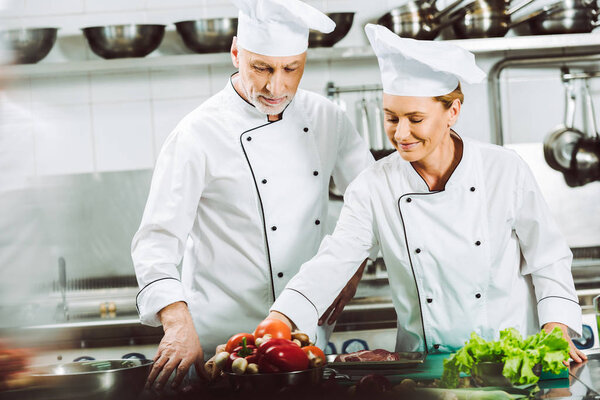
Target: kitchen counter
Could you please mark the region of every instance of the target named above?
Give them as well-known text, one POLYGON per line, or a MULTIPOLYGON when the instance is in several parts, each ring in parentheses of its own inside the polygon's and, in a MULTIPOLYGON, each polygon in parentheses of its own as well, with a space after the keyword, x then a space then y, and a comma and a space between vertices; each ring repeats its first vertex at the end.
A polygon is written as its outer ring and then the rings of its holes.
MULTIPOLYGON (((569 378, 540 381, 539 386, 541 390, 535 395, 535 399, 562 399, 585 400, 592 399, 596 400, 600 399, 600 349, 595 349, 588 354, 590 358, 588 362, 581 364, 572 364, 569 370, 571 376, 569 378)), ((208 397, 199 397, 199 390, 186 395, 174 396, 166 396, 166 398, 199 399, 197 398, 218 398, 247 399, 247 393, 232 394, 228 389, 226 392, 210 392, 202 391, 202 394, 208 397), (224 397, 223 393, 228 393, 224 397)), ((321 394, 310 394, 304 393, 297 398, 325 399, 329 400, 333 398, 349 398, 344 391, 336 396, 331 393, 321 394)), ((388 377, 393 384, 399 383, 404 377, 404 375, 390 375, 388 377)), ((146 392, 140 400, 151 400, 158 399, 159 397, 146 392)), ((407 398, 407 396, 402 397, 399 393, 388 398, 398 399, 407 398)), ((352 383, 343 383, 343 385, 349 387, 352 383)), ((281 396, 274 396, 274 398, 281 398, 281 396)), ((293 397, 293 392, 289 393, 293 397)))
MULTIPOLYGON (((348 396, 347 390, 359 377, 352 377, 352 382, 345 380, 340 380, 336 390, 328 390, 321 386, 318 390, 309 390, 305 388, 298 390, 290 390, 271 396, 255 396, 247 392, 235 392, 229 388, 226 381, 209 389, 197 387, 183 394, 169 391, 160 395, 155 392, 145 391, 135 400, 149 400, 170 399, 193 400, 202 399, 209 400, 240 399, 244 400, 258 398, 262 400, 273 398, 291 400, 304 398, 331 400, 339 398, 357 398, 348 396)), ((569 378, 540 381, 539 386, 541 390, 535 395, 535 399, 568 399, 579 400, 600 400, 600 348, 588 352, 589 361, 582 364, 572 364, 569 370, 570 374, 569 378)), ((53 398, 45 397, 44 391, 21 390, 23 391, 0 392, 0 399, 15 400, 58 400, 53 398)), ((397 384, 408 375, 416 379, 420 371, 428 370, 428 368, 403 369, 401 375, 392 375, 386 374, 392 384, 397 384)), ((387 396, 379 396, 378 398, 404 399, 413 397, 394 392, 387 396)), ((435 360, 438 364, 445 357, 436 354, 435 360)), ((113 400, 126 400, 121 396, 113 400)), ((423 377, 430 376, 431 369, 423 377)), ((86 400, 92 400, 96 397, 87 397, 86 400)), ((440 371, 439 367, 434 367, 438 372, 440 371)), ((429 359, 434 360, 434 356, 429 359)))
MULTIPOLYGON (((570 374, 569 378, 539 381, 540 391, 535 395, 535 399, 549 399, 600 400, 600 349, 594 349, 588 353, 590 360, 582 364, 572 364, 569 369, 570 374)), ((167 395, 162 398, 199 399, 222 399, 226 398, 237 399, 248 399, 248 393, 233 393, 228 389, 222 388, 211 391, 197 390, 185 395, 167 395)), ((350 398, 343 390, 336 395, 331 393, 300 393, 297 398, 325 399, 330 400, 334 398, 350 398)), ((398 384, 407 374, 411 374, 415 371, 406 370, 403 375, 387 375, 392 384, 398 384)), ((147 392, 138 400, 156 400, 160 397, 147 392)), ((409 398, 398 393, 392 396, 384 397, 398 399, 409 398)), ((353 383, 340 381, 343 386, 349 387, 353 383)), ((290 395, 294 398, 292 391, 285 396, 290 395)), ((272 398, 282 398, 281 394, 272 398)), ((441 360, 446 357, 437 357, 441 360)))

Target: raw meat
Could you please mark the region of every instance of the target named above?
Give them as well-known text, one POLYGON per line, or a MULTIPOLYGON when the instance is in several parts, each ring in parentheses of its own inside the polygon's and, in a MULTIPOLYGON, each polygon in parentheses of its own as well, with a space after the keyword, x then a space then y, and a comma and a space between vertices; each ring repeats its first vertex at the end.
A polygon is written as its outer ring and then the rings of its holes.
POLYGON ((347 354, 343 354, 339 355, 335 358, 334 362, 370 362, 393 361, 398 361, 400 358, 398 353, 391 352, 381 349, 377 349, 373 350, 363 350, 347 354))

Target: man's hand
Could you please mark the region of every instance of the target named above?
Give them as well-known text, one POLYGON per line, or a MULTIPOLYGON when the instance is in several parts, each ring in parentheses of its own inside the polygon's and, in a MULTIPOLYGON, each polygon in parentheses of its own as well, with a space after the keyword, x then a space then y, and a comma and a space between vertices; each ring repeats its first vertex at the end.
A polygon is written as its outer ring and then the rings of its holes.
POLYGON ((582 352, 578 349, 576 347, 572 341, 569 335, 567 326, 561 323, 554 322, 550 322, 543 325, 543 330, 549 334, 555 327, 559 327, 561 329, 563 337, 569 343, 570 351, 569 356, 570 354, 571 359, 577 363, 581 363, 587 360, 587 356, 582 352))
POLYGON ((173 371, 176 370, 176 375, 172 384, 172 388, 178 388, 193 363, 198 374, 202 377, 204 373, 203 362, 203 351, 186 303, 178 302, 165 307, 158 313, 164 330, 164 335, 159 345, 157 353, 154 359, 154 364, 147 381, 147 388, 156 382, 155 388, 160 391, 167 382, 173 371))
POLYGON ((367 262, 367 258, 361 265, 357 271, 330 306, 321 317, 318 322, 319 326, 323 325, 326 319, 328 318, 327 323, 330 325, 335 322, 343 310, 346 304, 354 297, 359 283, 364 271, 367 262))

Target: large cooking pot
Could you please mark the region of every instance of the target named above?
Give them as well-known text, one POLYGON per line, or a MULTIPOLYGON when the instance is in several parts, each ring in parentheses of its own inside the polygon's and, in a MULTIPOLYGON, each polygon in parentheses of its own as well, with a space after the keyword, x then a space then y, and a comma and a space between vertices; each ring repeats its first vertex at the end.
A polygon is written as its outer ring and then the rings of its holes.
POLYGON ((511 26, 515 27, 515 31, 520 34, 536 34, 534 35, 549 34, 578 33, 588 33, 600 25, 597 21, 598 15, 598 9, 596 4, 587 2, 583 0, 572 0, 568 1, 561 1, 544 7, 514 22, 511 26))
POLYGON ((128 360, 121 360, 86 361, 31 367, 32 386, 44 389, 44 400, 58 400, 81 399, 92 400, 133 399, 137 398, 143 389, 153 363, 151 360, 126 359, 128 360))
POLYGON ((577 100, 572 81, 568 82, 563 82, 565 89, 565 107, 564 122, 547 135, 544 141, 544 156, 546 161, 551 168, 564 173, 569 170, 571 163, 571 157, 573 150, 577 143, 581 138, 585 137, 585 133, 575 128, 574 124, 577 100))
POLYGON ((502 37, 507 33, 511 25, 511 15, 534 1, 535 0, 526 0, 513 7, 510 7, 510 2, 503 0, 477 0, 454 12, 453 16, 458 14, 461 18, 456 18, 453 27, 455 33, 458 38, 475 38, 502 37))
POLYGON ((435 5, 435 0, 419 1, 413 0, 402 6, 393 9, 378 19, 378 24, 383 25, 401 37, 418 39, 423 40, 433 40, 443 28, 450 25, 455 20, 441 22, 442 17, 451 11, 463 1, 457 0, 440 11, 435 5))

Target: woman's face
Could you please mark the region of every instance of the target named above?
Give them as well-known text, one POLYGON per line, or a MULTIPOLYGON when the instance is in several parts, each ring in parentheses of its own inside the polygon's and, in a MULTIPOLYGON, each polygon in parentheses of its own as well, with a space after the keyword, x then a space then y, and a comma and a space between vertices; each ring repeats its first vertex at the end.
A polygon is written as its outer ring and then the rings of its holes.
POLYGON ((433 153, 443 140, 449 136, 450 129, 455 123, 460 112, 460 102, 457 98, 450 109, 445 109, 443 103, 431 97, 397 96, 384 94, 383 99, 385 118, 384 127, 389 140, 405 160, 411 162, 423 160, 433 153))

